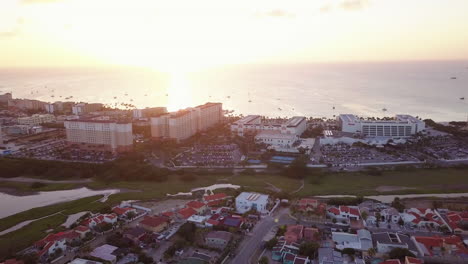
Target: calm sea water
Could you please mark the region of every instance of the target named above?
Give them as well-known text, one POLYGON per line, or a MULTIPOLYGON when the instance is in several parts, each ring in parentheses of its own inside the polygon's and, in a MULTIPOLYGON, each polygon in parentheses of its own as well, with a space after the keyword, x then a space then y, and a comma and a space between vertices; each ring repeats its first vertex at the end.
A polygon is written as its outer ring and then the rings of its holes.
POLYGON ((224 103, 224 108, 233 110, 239 114, 260 114, 274 117, 281 116, 303 115, 317 117, 331 117, 340 113, 353 113, 366 116, 386 116, 401 113, 407 113, 439 121, 458 120, 466 120, 468 112, 468 103, 459 98, 468 96, 468 61, 454 61, 452 62, 366 63, 271 65, 253 65, 219 68, 190 74, 182 73, 165 74, 145 69, 0 69, 0 92, 12 91, 15 98, 31 98, 49 101, 63 100, 68 96, 73 96, 73 101, 101 102, 113 105, 124 102, 133 104, 139 107, 156 106, 167 106, 172 110, 183 107, 196 105, 209 101, 218 101, 224 103))

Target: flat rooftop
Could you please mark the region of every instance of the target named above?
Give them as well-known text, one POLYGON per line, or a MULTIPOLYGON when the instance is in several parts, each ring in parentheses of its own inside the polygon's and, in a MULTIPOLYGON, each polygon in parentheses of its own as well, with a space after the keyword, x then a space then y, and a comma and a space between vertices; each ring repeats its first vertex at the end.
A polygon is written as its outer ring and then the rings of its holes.
POLYGON ((243 192, 235 199, 240 199, 249 201, 254 202, 267 202, 269 196, 265 194, 256 193, 250 192, 243 192))
POLYGON ((287 127, 296 127, 300 125, 301 123, 306 121, 306 117, 302 116, 295 116, 293 117, 286 122, 287 127))

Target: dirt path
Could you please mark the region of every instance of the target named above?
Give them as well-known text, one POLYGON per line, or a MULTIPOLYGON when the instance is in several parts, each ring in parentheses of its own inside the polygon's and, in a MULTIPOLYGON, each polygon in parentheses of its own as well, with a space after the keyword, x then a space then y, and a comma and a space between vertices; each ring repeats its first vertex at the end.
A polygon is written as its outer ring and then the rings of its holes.
POLYGON ((40 179, 24 177, 16 177, 12 178, 0 178, 0 181, 17 182, 32 183, 32 182, 51 183, 88 183, 94 181, 91 179, 69 180, 60 180, 58 181, 54 180, 40 179))
POLYGON ((305 185, 304 179, 302 179, 301 184, 301 186, 296 190, 289 193, 292 194, 293 194, 298 192, 304 188, 304 183, 305 185))

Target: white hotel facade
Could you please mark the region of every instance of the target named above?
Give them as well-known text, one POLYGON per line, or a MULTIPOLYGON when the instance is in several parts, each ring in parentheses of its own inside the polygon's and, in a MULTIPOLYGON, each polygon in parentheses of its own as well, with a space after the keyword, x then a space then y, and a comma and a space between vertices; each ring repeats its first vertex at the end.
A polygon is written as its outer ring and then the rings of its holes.
POLYGON ((66 129, 67 144, 73 146, 80 148, 99 151, 122 152, 131 151, 133 147, 133 141, 132 124, 128 122, 119 122, 108 120, 82 119, 75 120, 67 120, 63 122, 66 129))
POLYGON ((422 121, 410 115, 396 115, 394 119, 388 120, 368 120, 362 119, 355 115, 349 114, 342 114, 337 117, 338 124, 342 132, 357 133, 367 137, 389 137, 394 138, 409 137, 421 131, 425 130, 425 123, 422 121))
POLYGON ((270 145, 283 148, 289 148, 294 142, 298 140, 300 135, 307 129, 307 121, 305 117, 297 116, 291 118, 287 120, 265 119, 258 115, 249 115, 235 122, 231 126, 231 132, 240 136, 244 136, 248 133, 256 133, 255 138, 256 142, 261 142, 270 145))

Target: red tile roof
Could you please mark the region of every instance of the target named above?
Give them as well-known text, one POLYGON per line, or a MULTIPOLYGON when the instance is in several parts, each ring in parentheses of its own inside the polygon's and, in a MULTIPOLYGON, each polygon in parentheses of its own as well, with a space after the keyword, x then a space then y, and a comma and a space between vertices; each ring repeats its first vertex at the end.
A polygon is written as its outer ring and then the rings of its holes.
POLYGON ((209 219, 205 222, 214 226, 220 225, 219 224, 220 222, 216 220, 210 219, 209 219))
POLYGON ((169 219, 165 217, 159 216, 146 216, 140 223, 140 224, 152 227, 157 227, 165 223, 169 222, 169 219))
POLYGON ((76 231, 81 232, 85 232, 90 231, 89 227, 81 225, 79 227, 78 225, 75 229, 76 231))
POLYGON ((208 202, 217 200, 221 200, 227 198, 227 195, 224 193, 218 193, 216 194, 204 196, 204 200, 208 202))
POLYGON ((423 261, 417 258, 406 256, 405 259, 405 264, 422 264, 423 262, 423 261))
POLYGON ((197 201, 191 201, 185 205, 188 207, 190 207, 195 209, 199 209, 203 207, 204 205, 205 207, 205 204, 201 202, 197 201))
POLYGON ((120 215, 121 216, 126 214, 130 211, 134 211, 135 209, 129 207, 123 208, 119 207, 115 207, 112 211, 118 215, 120 215))
POLYGON ((333 207, 328 210, 328 211, 336 215, 339 215, 340 214, 340 210, 338 209, 339 208, 333 207))
POLYGON ((417 242, 424 245, 431 256, 433 255, 433 248, 439 248, 446 247, 443 245, 450 245, 457 248, 457 252, 461 253, 468 254, 468 250, 463 243, 462 239, 458 236, 452 235, 453 236, 443 237, 426 237, 416 236, 415 239, 417 242))
POLYGON ((388 259, 390 260, 385 260, 385 261, 378 263, 381 264, 401 264, 400 260, 398 259, 388 259))
POLYGON ((178 212, 178 214, 180 214, 182 218, 187 219, 191 216, 197 213, 194 209, 190 207, 185 207, 187 208, 180 209, 178 212))
POLYGON ((163 212, 162 215, 163 216, 170 218, 173 216, 174 216, 174 212, 170 211, 165 211, 167 212, 163 212))
POLYGON ((2 263, 6 264, 23 264, 25 263, 21 260, 11 259, 7 259, 9 260, 4 260, 6 261, 2 263))

